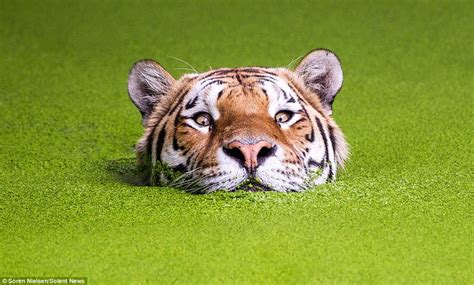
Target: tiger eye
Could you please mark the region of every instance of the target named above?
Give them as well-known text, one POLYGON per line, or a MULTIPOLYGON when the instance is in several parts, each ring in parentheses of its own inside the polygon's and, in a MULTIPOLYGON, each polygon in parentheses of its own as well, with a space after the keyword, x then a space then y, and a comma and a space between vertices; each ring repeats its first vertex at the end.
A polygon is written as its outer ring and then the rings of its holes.
POLYGON ((289 121, 291 118, 293 114, 289 111, 279 111, 275 116, 275 118, 276 122, 280 123, 284 123, 289 121))
POLYGON ((205 113, 201 113, 196 116, 195 119, 194 119, 197 124, 204 127, 209 126, 211 123, 211 118, 209 114, 205 113))

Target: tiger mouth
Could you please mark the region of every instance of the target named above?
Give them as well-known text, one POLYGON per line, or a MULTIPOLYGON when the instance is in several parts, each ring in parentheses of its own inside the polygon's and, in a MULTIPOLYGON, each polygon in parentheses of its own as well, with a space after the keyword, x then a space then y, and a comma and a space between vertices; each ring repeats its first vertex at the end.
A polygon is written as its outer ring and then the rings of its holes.
MULTIPOLYGON (((179 188, 183 188, 185 191, 195 193, 204 193, 208 192, 202 190, 210 185, 198 183, 195 178, 193 180, 192 172, 187 172, 171 167, 164 163, 156 163, 153 170, 151 185, 160 184, 160 177, 164 177, 166 182, 161 185, 179 188)), ((262 183, 259 179, 252 175, 251 175, 235 186, 226 189, 224 188, 214 189, 212 192, 220 190, 224 191, 233 192, 241 191, 248 192, 262 192, 275 191, 271 186, 262 183)))
POLYGON ((238 191, 255 192, 262 192, 273 191, 273 189, 267 185, 263 184, 254 178, 249 178, 239 184, 232 192, 238 191))

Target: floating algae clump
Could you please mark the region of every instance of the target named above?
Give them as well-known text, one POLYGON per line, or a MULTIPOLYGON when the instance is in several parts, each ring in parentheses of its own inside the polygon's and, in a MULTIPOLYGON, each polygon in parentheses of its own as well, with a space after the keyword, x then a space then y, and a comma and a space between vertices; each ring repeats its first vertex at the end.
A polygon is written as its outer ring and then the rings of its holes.
POLYGON ((313 170, 311 170, 308 174, 308 181, 310 182, 315 180, 320 177, 323 173, 323 172, 322 168, 317 168, 313 170))
POLYGON ((271 188, 267 186, 262 184, 260 180, 257 178, 249 178, 241 183, 236 187, 236 191, 243 191, 256 192, 269 191, 272 189, 271 188))
POLYGON ((319 184, 317 180, 323 175, 323 169, 321 168, 316 168, 314 169, 309 171, 308 174, 307 178, 305 179, 305 183, 306 187, 313 187, 319 184))
POLYGON ((177 181, 183 174, 183 172, 174 169, 168 165, 164 163, 160 162, 156 162, 154 166, 152 168, 150 179, 150 183, 151 185, 155 185, 166 186, 162 184, 165 182, 170 182, 177 181))

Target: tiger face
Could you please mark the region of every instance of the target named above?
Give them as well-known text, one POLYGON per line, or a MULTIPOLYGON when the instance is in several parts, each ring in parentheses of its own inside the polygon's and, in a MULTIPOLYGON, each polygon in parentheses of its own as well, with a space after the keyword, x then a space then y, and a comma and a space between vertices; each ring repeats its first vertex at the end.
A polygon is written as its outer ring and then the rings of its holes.
POLYGON ((198 74, 187 74, 176 80, 157 63, 151 60, 138 61, 129 72, 128 91, 130 98, 140 111, 145 131, 136 148, 139 163, 148 170, 147 175, 152 183, 182 187, 189 191, 207 193, 221 189, 231 191, 242 189, 251 191, 270 190, 282 192, 301 191, 334 179, 338 166, 342 166, 348 155, 348 147, 342 133, 331 117, 333 100, 341 87, 343 77, 340 62, 333 52, 319 49, 311 52, 301 60, 296 69, 251 67, 217 69, 198 74), (173 178, 155 171, 157 165, 164 165, 182 174, 173 178))

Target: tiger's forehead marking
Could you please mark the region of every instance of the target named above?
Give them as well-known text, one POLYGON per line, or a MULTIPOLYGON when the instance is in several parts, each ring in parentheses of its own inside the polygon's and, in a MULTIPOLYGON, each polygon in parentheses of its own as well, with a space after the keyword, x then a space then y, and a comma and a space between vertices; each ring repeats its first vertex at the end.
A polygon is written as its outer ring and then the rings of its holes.
POLYGON ((186 117, 191 117, 195 114, 201 112, 209 112, 216 121, 220 117, 220 113, 216 106, 218 98, 220 93, 225 87, 222 82, 213 82, 213 84, 209 83, 198 82, 184 97, 184 109, 181 116, 186 117))
POLYGON ((279 76, 269 68, 263 68, 247 67, 243 67, 241 68, 224 68, 207 72, 202 74, 198 77, 198 80, 216 79, 220 78, 224 78, 231 77, 238 73, 244 76, 259 75, 266 74, 275 76, 279 76))
MULTIPOLYGON (((243 87, 250 90, 254 87, 262 88, 264 93, 268 96, 267 91, 263 87, 264 84, 272 84, 278 87, 281 91, 278 91, 287 99, 291 102, 295 101, 294 97, 289 98, 286 94, 295 93, 293 88, 291 88, 285 77, 282 77, 277 74, 274 69, 264 68, 235 68, 233 69, 221 69, 205 73, 195 78, 195 86, 199 89, 204 91, 208 87, 212 85, 225 85, 226 88, 233 87, 243 87)), ((274 86, 272 90, 277 90, 274 86)), ((206 92, 208 96, 211 93, 206 92)), ((218 95, 222 95, 222 93, 218 95)))
POLYGON ((275 69, 255 68, 236 68, 234 69, 221 69, 208 72, 194 78, 194 82, 192 87, 183 99, 184 111, 180 114, 185 117, 191 117, 195 114, 201 112, 209 112, 216 121, 221 116, 219 108, 228 112, 236 107, 232 105, 240 106, 239 113, 258 113, 262 110, 266 109, 272 118, 283 106, 285 110, 296 112, 300 112, 302 103, 300 97, 292 87, 285 76, 280 76, 275 69), (219 104, 220 98, 225 98, 226 104, 219 104), (264 109, 259 109, 258 105, 265 105, 264 109), (244 109, 240 108, 245 105, 244 109))
POLYGON ((198 85, 201 85, 204 89, 207 85, 218 84, 225 84, 229 87, 238 86, 250 87, 256 83, 260 81, 272 81, 274 82, 278 75, 272 71, 266 69, 250 68, 238 68, 234 69, 222 69, 205 73, 200 77, 197 78, 198 85))

